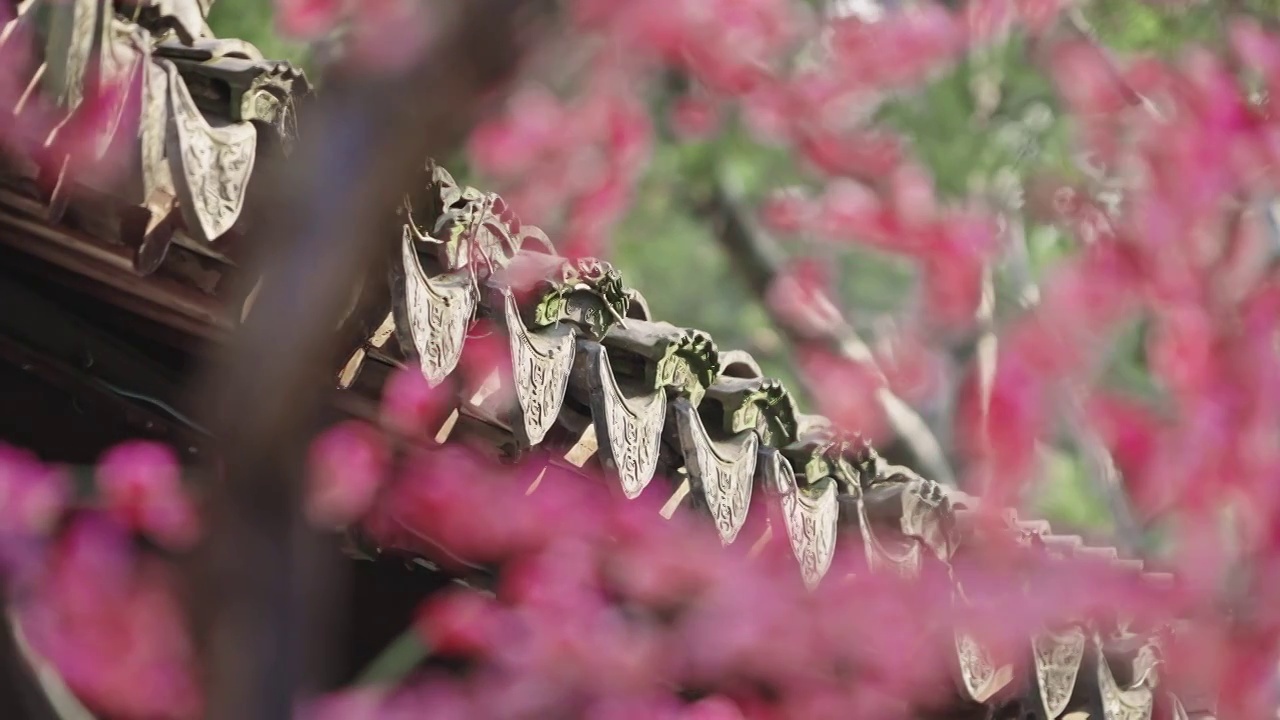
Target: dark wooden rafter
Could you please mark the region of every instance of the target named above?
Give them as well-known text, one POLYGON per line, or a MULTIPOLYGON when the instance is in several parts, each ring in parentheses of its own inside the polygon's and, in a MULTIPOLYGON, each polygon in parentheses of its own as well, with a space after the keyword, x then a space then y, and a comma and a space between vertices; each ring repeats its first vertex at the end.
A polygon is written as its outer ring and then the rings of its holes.
MULTIPOLYGON (((790 544, 803 582, 816 587, 831 569, 838 537, 853 537, 869 570, 915 577, 984 543, 975 499, 882 460, 865 441, 801 410, 781 382, 765 377, 748 353, 720 348, 707 333, 653 320, 643 299, 608 262, 560 258, 543 232, 522 222, 500 196, 457 184, 444 169, 427 162, 418 190, 384 226, 396 232, 358 258, 368 268, 354 296, 326 300, 346 310, 328 338, 296 337, 307 347, 323 347, 334 409, 377 422, 376 400, 392 370, 413 367, 455 399, 451 415, 430 437, 407 439, 424 446, 467 441, 515 459, 542 459, 609 480, 626 499, 655 492, 668 500, 663 511, 706 515, 725 544, 762 541, 741 535, 749 513, 775 509, 785 525, 772 541, 790 544), (505 359, 485 378, 461 373, 481 326, 501 339, 505 359)), ((60 38, 112 56, 100 60, 135 81, 142 100, 134 173, 123 191, 46 181, 52 168, 14 157, 0 179, 0 242, 41 263, 28 274, 77 285, 121 313, 176 331, 187 352, 199 353, 247 324, 245 343, 261 342, 282 316, 291 278, 268 275, 255 287, 241 269, 246 228, 240 216, 256 157, 281 154, 293 141, 294 106, 309 90, 304 77, 286 63, 269 62, 245 43, 206 36, 201 2, 77 0, 64 4, 60 38), (197 145, 215 154, 217 171, 190 151, 197 145)), ((1156 635, 1124 636, 1081 618, 1027 639, 1024 658, 999 658, 959 628, 945 645, 956 675, 955 706, 994 715, 1016 708, 1049 719, 1080 711, 1107 720, 1150 718, 1159 688, 1154 669, 1156 635)), ((0 328, 0 359, 39 363, 51 381, 85 384, 138 418, 131 396, 112 391, 133 382, 176 404, 178 390, 131 373, 123 353, 94 368, 74 364, 77 349, 50 332, 9 324, 0 328)), ((1030 554, 1095 559, 1159 585, 1169 578, 1008 513, 998 532, 1030 554)), ((33 76, 33 87, 73 112, 87 90, 73 80, 85 69, 61 55, 46 54, 59 84, 33 76)), ((273 491, 263 515, 292 522, 290 490, 273 491)), ((227 507, 250 498, 248 479, 272 464, 254 465, 251 457, 227 507)), ((249 425, 227 442, 265 453, 249 425)), ((143 420, 191 432, 155 410, 143 420)), ((320 391, 317 385, 291 381, 289 392, 320 391)), ((13 23, 35 23, 34 2, 13 23)), ((30 25, 40 39, 58 35, 45 27, 30 25)), ((288 367, 264 368, 264 384, 288 367)), ((386 546, 384 553, 414 552, 412 547, 386 546)), ((285 415, 261 423, 298 424, 285 415)), ((955 603, 972 602, 957 586, 955 603)), ((440 137, 460 135, 454 123, 440 137)))

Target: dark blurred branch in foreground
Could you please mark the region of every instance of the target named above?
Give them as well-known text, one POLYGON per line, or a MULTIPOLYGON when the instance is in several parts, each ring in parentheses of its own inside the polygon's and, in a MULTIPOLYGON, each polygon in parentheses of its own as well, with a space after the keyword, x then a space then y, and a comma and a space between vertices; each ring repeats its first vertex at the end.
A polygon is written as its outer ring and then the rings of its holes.
MULTIPOLYGON (((766 299, 769 289, 777 279, 786 262, 785 253, 772 238, 749 217, 746 211, 721 182, 717 182, 701 210, 713 227, 713 232, 751 289, 762 301, 776 325, 791 342, 798 346, 817 341, 827 346, 845 359, 871 369, 880 380, 877 397, 893 430, 914 456, 913 464, 932 480, 954 487, 956 481, 941 445, 921 416, 904 401, 891 391, 869 348, 830 300, 825 303, 828 307, 811 309, 820 319, 811 325, 827 329, 822 337, 813 337, 811 333, 803 333, 781 317, 766 299)), ((809 388, 816 397, 820 389, 809 388)))
POLYGON ((290 717, 298 690, 314 679, 323 648, 302 648, 303 638, 325 637, 324 606, 334 601, 326 589, 325 556, 301 522, 299 499, 306 440, 320 408, 325 384, 322 367, 333 353, 338 320, 353 291, 382 252, 397 239, 395 209, 422 173, 426 158, 450 154, 510 79, 551 15, 551 3, 541 0, 477 0, 430 5, 433 41, 417 62, 398 74, 363 74, 341 67, 328 77, 323 97, 303 114, 299 145, 287 163, 276 162, 259 176, 251 245, 258 254, 246 278, 266 277, 248 318, 218 362, 201 379, 197 407, 208 410, 207 426, 222 442, 224 479, 209 489, 204 572, 197 580, 193 615, 205 660, 208 717, 247 720, 290 717))
POLYGON ((19 713, 15 716, 24 720, 59 720, 59 716, 51 701, 41 690, 41 685, 32 666, 21 649, 11 621, 7 618, 0 618, 0 706, 19 713))

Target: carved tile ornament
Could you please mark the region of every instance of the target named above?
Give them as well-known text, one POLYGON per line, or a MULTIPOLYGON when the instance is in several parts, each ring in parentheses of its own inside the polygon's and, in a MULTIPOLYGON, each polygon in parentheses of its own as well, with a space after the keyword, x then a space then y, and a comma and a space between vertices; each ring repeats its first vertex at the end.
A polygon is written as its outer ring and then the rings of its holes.
POLYGON ((142 51, 149 48, 144 30, 116 18, 109 3, 102 0, 29 0, 15 3, 17 14, 0 27, 0 47, 19 32, 43 43, 39 61, 26 92, 19 88, 21 97, 38 88, 63 111, 63 122, 56 125, 45 139, 46 147, 54 141, 86 97, 102 83, 118 83, 129 90, 111 96, 112 105, 102 113, 104 121, 95 127, 94 158, 101 158, 121 124, 129 93, 137 91, 135 79, 142 51))
POLYGON ((721 373, 722 377, 733 377, 747 379, 761 378, 765 377, 760 366, 751 354, 741 350, 727 350, 720 353, 721 373))
POLYGON ((831 478, 825 478, 807 488, 798 487, 794 471, 777 450, 770 448, 761 448, 757 464, 762 484, 770 494, 778 496, 788 537, 806 586, 812 589, 818 585, 829 569, 834 556, 838 526, 838 507, 836 484, 831 478))
POLYGON ((518 217, 500 196, 470 187, 462 188, 443 167, 432 166, 432 183, 441 201, 442 214, 436 219, 430 239, 443 245, 442 259, 447 268, 456 269, 475 264, 483 271, 488 272, 507 265, 520 250, 528 248, 555 255, 554 247, 543 231, 535 226, 522 224, 518 217))
POLYGON ((575 331, 567 325, 534 332, 527 329, 523 322, 513 293, 507 289, 500 292, 504 303, 504 315, 509 337, 513 368, 514 389, 521 417, 514 420, 513 429, 522 447, 530 447, 541 442, 556 420, 564 401, 575 353, 575 331))
POLYGON ((60 106, 70 111, 78 107, 85 94, 85 82, 101 21, 105 21, 100 0, 71 0, 55 2, 37 0, 21 9, 43 20, 46 40, 45 57, 46 68, 41 78, 42 87, 60 106))
POLYGON ((672 405, 677 421, 679 439, 690 478, 703 492, 722 542, 728 544, 733 542, 745 522, 749 508, 759 439, 753 432, 745 432, 724 441, 713 440, 708 433, 695 407, 685 398, 677 398, 672 405))
POLYGON ((252 123, 244 122, 213 126, 202 115, 173 63, 158 59, 169 76, 169 124, 166 147, 184 220, 190 234, 202 241, 211 242, 229 230, 238 218, 242 209, 248 181, 256 160, 257 132, 252 123))
MULTIPOLYGON (((109 239, 126 241, 136 251, 134 270, 145 276, 162 262, 177 222, 169 222, 176 208, 190 237, 208 242, 227 232, 239 217, 257 151, 257 128, 236 110, 262 102, 256 88, 270 86, 274 99, 291 106, 295 95, 310 92, 302 73, 287 62, 266 61, 248 42, 210 38, 204 16, 213 0, 14 0, 16 15, 0 29, 0 46, 17 36, 35 40, 32 73, 18 90, 14 114, 33 106, 36 95, 58 107, 62 115, 43 142, 48 149, 67 128, 86 99, 107 88, 114 91, 99 98, 111 104, 103 108, 85 159, 100 160, 114 147, 131 159, 127 175, 108 186, 99 185, 93 174, 69 174, 67 157, 40 157, 39 170, 55 183, 44 201, 47 221, 56 222, 68 206, 84 197, 75 189, 83 187, 149 211, 151 216, 133 214, 109 239), (137 132, 120 133, 138 120, 137 132)), ((100 205, 87 203, 84 208, 99 215, 100 205)))
POLYGON ((798 433, 798 422, 794 399, 781 382, 770 378, 740 378, 723 375, 707 391, 707 396, 720 404, 724 411, 724 431, 734 433, 750 430, 755 431, 764 443, 774 447, 782 447, 795 443, 798 433))
POLYGON ((1046 631, 1036 636, 1032 640, 1036 685, 1045 717, 1052 719, 1064 712, 1074 690, 1078 674, 1084 657, 1086 638, 1085 631, 1077 626, 1061 632, 1046 631))
POLYGON ((233 121, 254 121, 260 129, 276 137, 282 150, 287 157, 296 138, 295 101, 311 92, 311 86, 303 71, 286 62, 264 59, 258 49, 242 41, 203 38, 187 46, 171 36, 157 45, 157 54, 173 61, 183 75, 193 96, 204 113, 233 121))
POLYGON ((615 325, 604 339, 603 344, 644 359, 644 381, 649 388, 666 388, 671 396, 687 397, 695 407, 699 404, 707 388, 712 385, 719 373, 718 352, 714 342, 708 334, 695 330, 688 330, 663 322, 652 322, 641 320, 628 320, 625 325, 615 325))
POLYGON ((838 526, 838 504, 835 483, 830 478, 821 480, 812 488, 797 488, 794 493, 783 497, 782 505, 793 550, 797 557, 805 583, 810 588, 816 587, 829 569, 834 556, 838 526))
POLYGON ((799 441, 782 449, 784 455, 796 470, 807 478, 833 477, 842 493, 861 496, 865 477, 874 477, 878 470, 880 458, 865 438, 837 430, 819 416, 797 415, 799 441))
POLYGON ((606 467, 618 476, 624 496, 630 499, 639 496, 652 479, 656 471, 666 413, 666 389, 630 395, 619 387, 610 364, 607 350, 595 342, 579 341, 588 364, 587 373, 591 407, 601 457, 606 467))
POLYGON ((420 263, 415 242, 409 228, 404 228, 401 245, 400 267, 393 284, 398 292, 393 305, 396 320, 397 336, 404 351, 418 360, 422 373, 433 387, 440 384, 457 366, 477 303, 474 287, 468 273, 448 273, 429 278, 420 263))
POLYGON ((941 562, 949 562, 954 543, 952 516, 949 504, 939 485, 923 478, 905 467, 877 464, 874 476, 868 481, 859 504, 859 519, 869 564, 874 569, 887 566, 908 577, 918 574, 921 568, 925 549, 941 562), (886 519, 893 527, 890 531, 906 550, 891 551, 875 530, 877 520, 883 525, 886 519))
POLYGON ((1101 648, 1101 644, 1095 636, 1094 647, 1094 656, 1096 668, 1096 679, 1103 720, 1150 720, 1154 704, 1154 693, 1142 678, 1131 688, 1122 688, 1116 680, 1101 648))
POLYGON ((1012 669, 1010 665, 998 666, 988 648, 970 634, 962 631, 955 631, 954 642, 961 689, 969 699, 980 703, 988 700, 1009 683, 1012 678, 1012 669))

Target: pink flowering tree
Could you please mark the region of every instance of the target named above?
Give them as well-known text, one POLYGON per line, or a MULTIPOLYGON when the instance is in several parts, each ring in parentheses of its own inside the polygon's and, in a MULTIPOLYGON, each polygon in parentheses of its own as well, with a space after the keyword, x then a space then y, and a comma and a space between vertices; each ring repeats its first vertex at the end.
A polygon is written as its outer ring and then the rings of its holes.
MULTIPOLYGON (((941 628, 963 623, 1002 658, 1042 625, 1104 612, 1150 628, 1191 621, 1164 645, 1166 672, 1216 693, 1222 717, 1274 717, 1280 624, 1280 282, 1274 196, 1280 176, 1280 121, 1269 101, 1280 83, 1280 25, 1273 2, 1022 0, 811 2, 795 0, 568 0, 520 66, 525 72, 472 127, 440 124, 457 143, 433 149, 544 229, 565 256, 612 258, 650 299, 656 314, 747 346, 815 409, 926 476, 981 497, 984 507, 1048 512, 1177 575, 1176 590, 1156 589, 1086 561, 1035 565, 1001 541, 950 564, 951 577, 861 574, 844 552, 816 591, 801 584, 784 543, 723 547, 708 526, 665 519, 647 498, 625 504, 583 478, 529 464, 510 466, 429 441, 451 402, 412 370, 387 382, 377 423, 341 422, 311 440, 295 505, 315 530, 352 529, 466 581, 428 596, 385 650, 347 688, 296 696, 302 717, 891 718, 947 705, 951 679, 934 642, 941 628), (959 577, 972 603, 956 604, 948 588, 959 577)), ((216 504, 184 488, 177 458, 161 446, 132 442, 105 453, 89 481, 12 448, 0 454, 0 570, 23 636, 84 705, 106 718, 192 718, 223 700, 201 661, 228 651, 192 634, 176 578, 207 535, 221 532, 216 504)), ((276 0, 277 29, 297 42, 340 39, 329 67, 338 89, 411 77, 451 28, 435 2, 276 0)), ((502 351, 478 342, 460 372, 481 379, 502 351)), ((0 140, 19 143, 32 129, 0 124, 0 140)), ((70 131, 52 153, 81 153, 70 131)), ((754 514, 745 533, 759 535, 770 517, 754 514)), ((0 61, 0 98, 12 94, 0 61)), ((100 122, 91 103, 77 122, 100 122)))

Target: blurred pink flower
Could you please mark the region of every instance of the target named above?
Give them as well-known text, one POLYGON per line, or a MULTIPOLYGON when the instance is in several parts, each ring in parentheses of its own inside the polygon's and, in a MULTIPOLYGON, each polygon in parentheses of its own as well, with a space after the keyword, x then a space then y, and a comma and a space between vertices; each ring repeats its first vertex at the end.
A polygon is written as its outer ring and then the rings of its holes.
POLYGON ((165 567, 136 557, 126 530, 105 517, 90 515, 78 518, 60 538, 51 561, 36 591, 17 608, 22 625, 36 650, 52 662, 68 685, 90 708, 118 717, 180 720, 200 715, 201 696, 192 674, 193 655, 165 567))
POLYGON ((98 486, 108 510, 125 526, 148 535, 171 549, 184 550, 192 546, 200 535, 199 517, 183 485, 181 468, 173 451, 163 444, 142 441, 130 441, 116 446, 105 453, 99 461, 96 471, 98 486))
POLYGON ((374 688, 360 687, 328 694, 304 703, 299 709, 297 714, 300 720, 383 720, 387 691, 383 688, 374 688))
POLYGON ((685 96, 678 99, 671 111, 670 124, 675 135, 684 140, 701 140, 712 136, 718 128, 721 122, 719 109, 714 101, 704 97, 685 96))
POLYGON ((60 471, 42 464, 34 454, 0 444, 0 536, 26 536, 39 537, 48 534, 62 514, 68 500, 69 489, 66 477, 60 471))
POLYGON ((308 460, 308 490, 306 500, 306 512, 309 520, 318 526, 329 527, 341 526, 356 521, 372 508, 377 493, 388 471, 389 453, 384 439, 377 429, 359 421, 350 421, 328 428, 312 442, 308 460))
POLYGON ((448 383, 433 388, 419 368, 410 366, 396 371, 387 382, 382 393, 380 412, 382 421, 388 429, 410 438, 423 439, 432 437, 438 430, 455 403, 452 384, 448 383))
POLYGON ((275 19, 278 30, 284 35, 303 40, 315 40, 334 30, 338 22, 351 7, 349 0, 275 0, 275 19))

